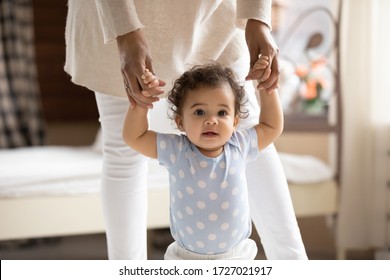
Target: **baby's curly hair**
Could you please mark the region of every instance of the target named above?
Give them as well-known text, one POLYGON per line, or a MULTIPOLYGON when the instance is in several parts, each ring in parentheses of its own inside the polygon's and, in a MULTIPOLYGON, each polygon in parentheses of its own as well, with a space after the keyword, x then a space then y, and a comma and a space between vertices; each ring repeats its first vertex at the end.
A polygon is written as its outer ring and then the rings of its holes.
POLYGON ((169 116, 173 120, 177 115, 182 116, 182 107, 186 98, 188 91, 203 87, 217 87, 225 84, 229 84, 235 97, 235 115, 245 119, 248 115, 248 111, 244 107, 246 100, 244 87, 238 83, 232 70, 228 68, 225 68, 220 64, 216 62, 211 62, 205 65, 198 65, 185 72, 174 82, 172 90, 168 94, 167 98, 170 104, 170 108, 174 114, 169 116))

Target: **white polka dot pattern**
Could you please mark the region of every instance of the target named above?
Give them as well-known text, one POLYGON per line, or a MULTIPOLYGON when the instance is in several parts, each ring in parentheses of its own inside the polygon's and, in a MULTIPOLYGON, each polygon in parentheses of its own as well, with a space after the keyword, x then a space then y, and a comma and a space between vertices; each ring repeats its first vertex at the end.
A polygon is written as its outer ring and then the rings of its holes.
POLYGON ((182 247, 200 254, 219 254, 231 249, 244 239, 249 237, 251 230, 251 223, 247 198, 247 191, 245 175, 245 166, 247 161, 256 157, 258 153, 257 148, 257 138, 254 139, 255 130, 247 132, 236 132, 224 147, 224 153, 216 158, 210 158, 203 156, 195 146, 184 136, 158 134, 158 159, 161 164, 166 166, 170 174, 171 209, 171 231, 174 238, 182 247), (252 146, 255 140, 256 145, 252 146))

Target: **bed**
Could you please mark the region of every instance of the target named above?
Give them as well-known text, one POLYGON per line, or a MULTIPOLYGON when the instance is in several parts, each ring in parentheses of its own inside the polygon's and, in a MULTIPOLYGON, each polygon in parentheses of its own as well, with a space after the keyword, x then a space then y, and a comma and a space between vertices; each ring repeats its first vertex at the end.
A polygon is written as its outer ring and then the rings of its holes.
MULTIPOLYGON (((93 145, 83 147, 49 146, 0 150, 0 240, 41 237, 74 235, 104 232, 104 227, 99 195, 100 178, 102 159, 102 154, 93 145)), ((148 197, 150 208, 147 226, 151 229, 165 227, 169 224, 168 210, 167 173, 154 161, 150 161, 148 181, 149 190, 148 197)))

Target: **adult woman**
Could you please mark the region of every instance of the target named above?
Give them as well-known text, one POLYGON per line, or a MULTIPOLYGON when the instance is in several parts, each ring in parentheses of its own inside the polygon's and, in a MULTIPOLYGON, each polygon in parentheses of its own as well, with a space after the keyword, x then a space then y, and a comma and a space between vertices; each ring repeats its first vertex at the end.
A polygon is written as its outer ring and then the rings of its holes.
MULTIPOLYGON (((177 77, 190 65, 203 63, 209 60, 215 60, 234 69, 241 79, 250 78, 250 65, 256 61, 260 51, 272 59, 271 68, 261 85, 269 91, 278 86, 277 54, 277 49, 270 34, 271 0, 242 1, 224 0, 211 1, 153 0, 125 1, 95 0, 81 1, 69 0, 66 33, 67 49, 65 71, 71 75, 73 82, 87 87, 95 92, 103 135, 103 160, 102 197, 106 224, 109 255, 109 259, 146 259, 146 190, 147 160, 127 146, 122 139, 122 125, 129 103, 152 107, 161 92, 151 89, 145 97, 141 92, 143 83, 141 77, 145 68, 150 69, 160 77, 160 86, 177 77)), ((249 166, 247 174, 252 217, 261 238, 268 259, 305 259, 306 255, 293 210, 283 170, 274 147, 264 149, 258 160, 249 166)), ((246 82, 250 115, 242 125, 249 126, 258 120, 259 109, 251 82, 246 82)), ((162 111, 156 108, 151 111, 151 126, 155 124, 154 119, 159 118, 158 130, 173 130, 166 115, 166 107, 162 111)))

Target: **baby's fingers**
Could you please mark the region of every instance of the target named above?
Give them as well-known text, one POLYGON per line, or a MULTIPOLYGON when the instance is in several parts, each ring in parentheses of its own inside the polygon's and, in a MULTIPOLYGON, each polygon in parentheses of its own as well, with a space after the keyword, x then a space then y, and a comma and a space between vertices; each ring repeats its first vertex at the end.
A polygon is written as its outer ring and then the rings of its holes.
POLYGON ((156 79, 158 79, 147 69, 145 69, 145 70, 141 77, 143 81, 144 84, 148 84, 155 80, 156 79))
POLYGON ((156 97, 164 93, 164 90, 160 87, 153 87, 153 88, 142 90, 142 94, 146 97, 156 97))
POLYGON ((150 88, 156 87, 160 85, 160 83, 157 77, 147 69, 145 69, 145 70, 141 77, 143 81, 144 84, 148 85, 149 89, 150 88))
POLYGON ((270 77, 271 73, 271 69, 269 68, 267 68, 264 72, 261 77, 257 79, 258 83, 261 83, 265 81, 270 77))
POLYGON ((253 71, 259 70, 261 69, 265 69, 269 66, 269 62, 267 60, 259 59, 255 64, 253 67, 253 71))
POLYGON ((158 79, 156 78, 158 77, 153 76, 155 77, 147 82, 144 81, 148 86, 150 88, 158 87, 159 85, 160 84, 158 79))

